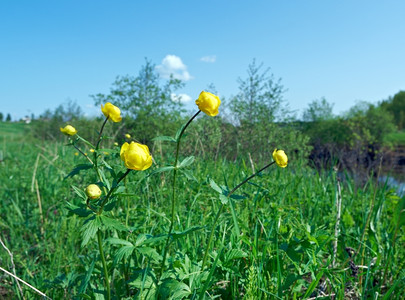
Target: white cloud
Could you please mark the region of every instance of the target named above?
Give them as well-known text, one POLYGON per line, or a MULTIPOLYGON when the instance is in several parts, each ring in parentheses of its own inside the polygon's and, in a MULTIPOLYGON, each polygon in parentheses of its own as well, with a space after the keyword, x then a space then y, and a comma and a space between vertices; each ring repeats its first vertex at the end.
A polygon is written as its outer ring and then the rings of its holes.
POLYGON ((186 94, 176 94, 172 93, 171 96, 172 101, 186 103, 192 100, 191 96, 190 96, 186 94))
POLYGON ((187 66, 182 62, 181 58, 175 55, 166 55, 161 64, 155 67, 161 77, 167 79, 169 79, 171 74, 172 76, 173 74, 173 78, 185 81, 187 81, 193 78, 189 73, 187 69, 187 66))
POLYGON ((210 56, 205 56, 200 58, 201 61, 209 63, 214 63, 216 60, 216 55, 208 55, 210 56))

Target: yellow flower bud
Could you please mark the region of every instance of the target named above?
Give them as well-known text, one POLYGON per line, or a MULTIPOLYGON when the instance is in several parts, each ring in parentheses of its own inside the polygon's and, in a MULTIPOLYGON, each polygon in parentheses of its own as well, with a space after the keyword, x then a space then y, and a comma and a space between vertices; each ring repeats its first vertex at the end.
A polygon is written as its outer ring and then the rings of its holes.
POLYGON ((93 149, 88 150, 93 153, 96 151, 93 149))
POLYGON ((114 146, 118 146, 119 144, 116 142, 114 142, 114 146))
POLYGON ((125 137, 128 139, 132 138, 131 137, 131 135, 127 133, 126 135, 125 133, 125 137))
POLYGON ((108 102, 104 105, 106 106, 101 105, 101 109, 104 115, 110 119, 114 122, 119 122, 122 120, 121 113, 120 109, 109 102, 108 102))
POLYGON ((80 154, 77 152, 75 152, 74 155, 77 156, 80 154))
POLYGON ((273 152, 273 158, 278 166, 284 168, 286 167, 288 162, 288 158, 284 151, 283 150, 279 150, 275 149, 273 152))
POLYGON ((96 199, 100 198, 102 192, 98 186, 99 185, 94 184, 90 184, 86 189, 86 194, 89 198, 93 200, 96 199))
POLYGON ((120 153, 121 159, 124 161, 125 165, 128 169, 139 170, 145 170, 149 168, 152 164, 152 157, 147 146, 145 145, 134 142, 131 142, 129 145, 127 142, 122 145, 120 153))
POLYGON ((77 131, 73 126, 69 125, 65 126, 64 128, 60 128, 60 130, 63 134, 71 136, 75 135, 77 132, 77 131))
POLYGON ((218 109, 221 103, 219 97, 213 94, 208 92, 202 91, 199 96, 199 97, 195 102, 200 110, 210 116, 216 116, 218 113, 218 109))

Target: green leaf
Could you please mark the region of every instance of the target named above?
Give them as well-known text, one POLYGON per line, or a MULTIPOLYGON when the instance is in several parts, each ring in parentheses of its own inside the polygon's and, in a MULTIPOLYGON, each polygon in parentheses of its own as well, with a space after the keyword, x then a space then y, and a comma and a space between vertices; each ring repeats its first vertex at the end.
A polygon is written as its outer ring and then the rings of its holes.
POLYGON ((82 281, 78 292, 79 294, 83 294, 85 293, 93 271, 95 265, 96 259, 93 259, 93 260, 90 266, 87 271, 85 276, 82 281))
POLYGON ((210 184, 211 188, 215 190, 217 192, 221 194, 223 194, 223 192, 221 188, 211 179, 210 180, 210 184))
POLYGON ((186 167, 190 165, 194 162, 195 158, 194 156, 188 156, 190 157, 186 157, 178 166, 178 168, 182 168, 186 167))
POLYGON ((122 260, 124 258, 128 259, 135 249, 135 247, 133 246, 123 246, 117 251, 114 257, 114 264, 116 264, 122 260))
POLYGON ((229 263, 232 260, 243 258, 248 256, 247 253, 239 249, 233 249, 226 253, 225 258, 225 262, 229 263))
POLYGON ((163 260, 162 259, 161 255, 157 253, 157 252, 154 248, 148 247, 139 247, 141 248, 136 248, 136 251, 145 256, 148 257, 153 260, 157 262, 161 260, 163 260))
POLYGON ((221 195, 220 193, 219 198, 222 204, 226 205, 227 204, 229 200, 228 197, 222 194, 221 195))
POLYGON ((71 186, 76 194, 85 201, 87 200, 87 196, 85 192, 81 189, 73 185, 71 185, 71 186))
POLYGON ((198 181, 195 176, 191 174, 188 170, 184 170, 180 169, 179 171, 186 176, 188 180, 192 180, 193 181, 198 182, 198 181))
POLYGON ((176 142, 178 142, 180 135, 183 129, 186 125, 186 123, 184 124, 180 127, 176 133, 175 138, 176 142))
POLYGON ((111 185, 109 181, 106 177, 104 171, 99 168, 98 170, 102 178, 103 182, 109 191, 111 189, 111 185))
POLYGON ((83 248, 88 243, 90 239, 94 237, 99 229, 101 228, 101 224, 100 220, 98 216, 93 216, 91 217, 85 221, 85 223, 82 227, 81 232, 82 230, 82 237, 83 239, 81 245, 83 248))
POLYGON ((242 200, 246 198, 246 196, 234 194, 233 194, 229 197, 231 198, 238 201, 242 200))
POLYGON ((110 238, 106 239, 107 242, 113 245, 121 245, 132 246, 134 245, 130 242, 129 241, 117 238, 110 238))
POLYGON ((183 299, 183 298, 188 296, 191 294, 191 290, 189 286, 184 283, 171 278, 166 278, 168 279, 164 279, 160 287, 159 291, 160 291, 159 295, 160 295, 162 299, 183 299))
POLYGON ((311 295, 314 290, 318 284, 322 276, 323 276, 324 270, 322 270, 322 271, 318 273, 315 279, 315 280, 312 281, 307 290, 304 296, 303 295, 303 299, 307 298, 310 294, 311 295))
POLYGON ((93 212, 85 207, 80 207, 75 205, 68 202, 67 203, 66 209, 68 209, 70 213, 72 213, 77 215, 80 217, 86 217, 93 213, 93 212))
POLYGON ((190 233, 204 228, 203 226, 193 226, 181 232, 174 232, 171 234, 173 238, 173 239, 177 239, 182 237, 190 233))
POLYGON ((153 137, 152 141, 162 141, 177 142, 176 139, 170 136, 159 136, 154 138, 153 137))
POLYGON ((93 149, 97 148, 88 141, 78 135, 76 135, 77 139, 81 140, 82 141, 90 147, 91 148, 93 149))
POLYGON ((64 177, 64 181, 65 180, 70 177, 74 177, 72 176, 79 174, 80 171, 89 169, 93 167, 93 165, 91 164, 78 164, 80 165, 76 165, 72 171, 66 176, 64 177))
POLYGON ((99 217, 102 224, 104 225, 105 229, 115 229, 119 231, 127 231, 127 227, 118 221, 114 219, 104 216, 100 215, 99 217))
POLYGON ((162 167, 154 170, 150 173, 150 176, 155 174, 167 171, 173 170, 174 168, 174 166, 164 166, 166 167, 162 167))

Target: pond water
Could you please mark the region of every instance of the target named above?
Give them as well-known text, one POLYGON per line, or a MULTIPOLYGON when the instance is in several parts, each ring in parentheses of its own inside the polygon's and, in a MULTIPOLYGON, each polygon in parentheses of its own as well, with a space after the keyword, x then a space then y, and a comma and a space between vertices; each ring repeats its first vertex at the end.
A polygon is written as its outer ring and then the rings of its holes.
POLYGON ((405 196, 405 182, 400 181, 391 176, 383 175, 385 176, 380 176, 379 181, 379 182, 384 184, 386 182, 389 187, 395 188, 397 193, 399 197, 405 196))

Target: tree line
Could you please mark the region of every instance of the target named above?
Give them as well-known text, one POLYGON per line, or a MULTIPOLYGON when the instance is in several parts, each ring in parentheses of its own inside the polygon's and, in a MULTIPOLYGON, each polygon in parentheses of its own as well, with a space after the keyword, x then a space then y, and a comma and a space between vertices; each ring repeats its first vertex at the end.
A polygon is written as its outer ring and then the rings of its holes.
MULTIPOLYGON (((196 121, 203 124, 193 126, 189 129, 185 144, 186 152, 197 154, 206 158, 236 160, 241 159, 249 163, 260 165, 267 161, 274 148, 282 148, 287 152, 293 161, 299 162, 308 157, 315 167, 321 168, 337 166, 351 171, 361 170, 368 172, 376 168, 385 147, 393 147, 388 138, 390 134, 403 130, 405 125, 405 91, 401 91, 392 97, 375 104, 360 102, 343 115, 335 116, 333 112, 333 105, 324 98, 312 101, 304 111, 302 116, 297 116, 289 107, 284 97, 285 89, 281 81, 267 68, 253 60, 248 67, 246 76, 238 79, 239 87, 238 92, 228 98, 221 98, 220 116, 208 122, 204 116, 196 121)), ((92 95, 95 105, 110 102, 119 107, 127 120, 121 125, 110 126, 111 143, 124 141, 124 134, 128 133, 137 140, 150 146, 153 151, 165 153, 167 145, 154 141, 153 138, 160 135, 174 135, 177 130, 188 118, 184 104, 172 96, 185 85, 178 79, 161 80, 154 64, 147 60, 136 76, 129 75, 118 76, 112 85, 109 93, 92 95)), ((44 139, 59 139, 59 128, 66 123, 75 123, 76 127, 87 128, 80 134, 90 139, 97 134, 98 118, 85 119, 79 105, 71 101, 52 110, 48 110, 35 121, 32 127, 33 136, 44 139)), ((217 94, 216 87, 212 83, 204 90, 217 94)))

